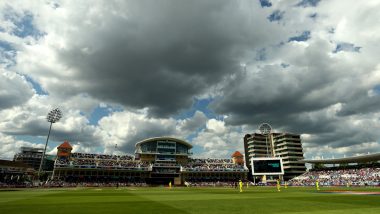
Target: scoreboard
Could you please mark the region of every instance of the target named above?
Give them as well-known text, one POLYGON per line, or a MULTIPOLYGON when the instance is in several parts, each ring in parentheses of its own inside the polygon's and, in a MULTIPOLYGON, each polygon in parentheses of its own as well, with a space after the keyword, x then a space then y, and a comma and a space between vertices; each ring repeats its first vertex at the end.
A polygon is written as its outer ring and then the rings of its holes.
POLYGON ((280 158, 251 158, 252 175, 280 175, 284 174, 283 164, 282 163, 282 159, 280 158))

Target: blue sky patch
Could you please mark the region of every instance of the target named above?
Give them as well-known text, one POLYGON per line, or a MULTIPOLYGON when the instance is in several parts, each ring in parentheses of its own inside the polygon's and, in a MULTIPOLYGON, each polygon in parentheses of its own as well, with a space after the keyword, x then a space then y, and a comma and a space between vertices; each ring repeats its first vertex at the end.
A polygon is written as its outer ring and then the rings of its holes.
POLYGON ((191 151, 193 152, 194 155, 195 153, 195 156, 193 155, 195 157, 198 157, 196 156, 198 154, 202 154, 200 153, 204 152, 204 150, 201 146, 195 145, 193 145, 193 147, 191 151))
MULTIPOLYGON (((46 134, 46 136, 39 136, 21 135, 16 135, 15 138, 17 140, 29 142, 34 144, 38 144, 45 145, 49 129, 48 128, 49 125, 47 125, 46 134)), ((56 147, 60 145, 62 142, 55 141, 51 139, 52 135, 54 135, 54 125, 53 125, 50 136, 46 152, 48 152, 52 150, 56 147)), ((48 121, 47 124, 49 124, 48 121)), ((19 152, 21 151, 16 151, 19 152)))
POLYGON ((317 13, 312 13, 314 14, 309 15, 310 18, 314 20, 317 18, 317 13))
POLYGON ((304 31, 301 35, 297 36, 296 36, 289 38, 288 42, 295 41, 299 42, 302 41, 306 41, 311 38, 310 35, 310 31, 304 31))
POLYGON ((56 9, 60 7, 59 3, 55 2, 54 2, 51 4, 52 8, 56 9))
MULTIPOLYGON (((26 141, 36 143, 44 143, 46 142, 46 138, 42 137, 33 136, 27 135, 17 135, 14 137, 18 140, 26 141)), ((46 131, 46 136, 48 133, 48 128, 46 131)))
POLYGON ((13 46, 10 43, 3 41, 0 40, 0 64, 1 64, 5 67, 9 67, 15 64, 15 58, 17 53, 13 46))
POLYGON ((34 26, 33 21, 34 18, 32 14, 26 12, 20 17, 12 8, 8 8, 8 13, 4 15, 5 20, 11 21, 16 27, 11 33, 17 36, 18 37, 24 38, 30 36, 31 36, 37 39, 43 36, 45 34, 44 33, 40 31, 34 26))
POLYGON ((15 50, 14 49, 11 44, 5 41, 0 40, 0 49, 3 50, 7 51, 11 50, 15 50))
POLYGON ((360 52, 361 47, 357 46, 355 46, 355 45, 351 43, 347 43, 343 42, 344 43, 338 43, 335 50, 334 49, 333 53, 341 52, 339 51, 354 52, 360 52))
POLYGON ((258 61, 262 61, 266 60, 267 56, 266 58, 266 49, 264 48, 261 49, 256 52, 256 60, 258 61))
POLYGON ((283 18, 285 13, 284 11, 277 10, 275 11, 270 15, 267 18, 270 22, 279 21, 283 18))
POLYGON ((262 8, 267 7, 271 7, 272 5, 272 3, 268 0, 259 0, 262 8))
POLYGON ((206 125, 203 125, 203 126, 199 128, 195 131, 186 137, 186 139, 187 141, 192 142, 194 138, 196 138, 201 131, 206 128, 206 125))
POLYGON ((301 7, 316 7, 320 1, 321 0, 303 0, 296 5, 296 6, 301 7))
POLYGON ((216 116, 214 112, 208 108, 209 104, 214 100, 213 98, 210 98, 206 99, 195 99, 193 104, 191 108, 184 111, 173 117, 177 120, 180 119, 184 119, 192 117, 196 111, 200 111, 204 113, 208 118, 216 118, 216 116))
POLYGON ((35 81, 30 77, 26 75, 24 76, 27 81, 32 85, 38 95, 48 95, 48 93, 43 89, 39 83, 35 81))
POLYGON ((281 63, 281 67, 286 68, 290 66, 290 65, 285 63, 281 63))
POLYGON ((113 112, 110 108, 106 106, 106 107, 97 106, 93 111, 89 118, 89 123, 92 125, 97 125, 99 120, 104 117, 110 115, 111 112, 113 112))
POLYGON ((373 89, 376 94, 380 94, 380 85, 378 85, 373 88, 373 89))

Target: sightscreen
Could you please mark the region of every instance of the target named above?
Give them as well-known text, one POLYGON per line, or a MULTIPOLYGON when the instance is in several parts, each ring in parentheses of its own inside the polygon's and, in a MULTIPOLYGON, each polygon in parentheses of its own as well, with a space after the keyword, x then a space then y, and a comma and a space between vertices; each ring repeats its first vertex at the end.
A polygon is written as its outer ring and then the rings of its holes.
POLYGON ((277 175, 284 174, 283 166, 281 158, 253 158, 251 159, 252 173, 254 175, 277 175))

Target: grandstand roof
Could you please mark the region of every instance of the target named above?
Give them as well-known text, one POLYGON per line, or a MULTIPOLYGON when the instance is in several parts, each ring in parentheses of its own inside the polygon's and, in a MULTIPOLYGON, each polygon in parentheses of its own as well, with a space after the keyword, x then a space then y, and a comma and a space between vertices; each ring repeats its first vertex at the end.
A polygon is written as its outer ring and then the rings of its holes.
POLYGON ((141 141, 135 144, 137 145, 134 146, 137 146, 143 143, 150 142, 150 141, 165 140, 169 140, 177 142, 185 145, 191 149, 193 146, 187 142, 183 140, 171 137, 167 137, 163 136, 164 137, 158 137, 148 138, 141 141))
POLYGON ((69 143, 68 141, 64 141, 64 143, 62 143, 62 144, 57 147, 60 148, 72 149, 72 147, 69 143))
POLYGON ((7 167, 11 167, 26 168, 31 168, 30 166, 20 161, 14 161, 4 160, 0 160, 0 166, 7 167))
POLYGON ((315 164, 319 163, 320 164, 331 164, 350 163, 363 163, 368 162, 379 161, 380 159, 380 153, 376 153, 374 154, 373 154, 357 156, 343 158, 331 159, 313 160, 303 160, 299 162, 302 162, 315 164))
POLYGON ((231 156, 232 157, 242 157, 243 156, 239 151, 235 151, 231 156))

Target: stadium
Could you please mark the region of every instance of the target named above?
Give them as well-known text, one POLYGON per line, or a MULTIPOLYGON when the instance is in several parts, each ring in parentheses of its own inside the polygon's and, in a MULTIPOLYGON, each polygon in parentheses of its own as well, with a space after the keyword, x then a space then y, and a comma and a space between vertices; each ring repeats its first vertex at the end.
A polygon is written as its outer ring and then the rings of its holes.
POLYGON ((251 185, 259 185, 268 186, 273 185, 279 180, 284 184, 291 186, 314 186, 317 181, 324 186, 380 186, 380 153, 334 159, 310 160, 304 159, 301 141, 297 135, 273 133, 274 136, 283 136, 280 141, 272 141, 265 149, 261 134, 256 133, 252 135, 245 135, 244 142, 247 146, 247 139, 251 139, 245 152, 249 157, 243 155, 238 151, 234 152, 230 158, 192 158, 192 145, 186 141, 172 137, 154 137, 143 140, 135 144, 135 155, 123 155, 99 154, 72 152, 72 147, 67 140, 57 147, 57 156, 46 155, 43 166, 44 172, 39 179, 36 174, 42 155, 41 149, 21 148, 21 153, 15 154, 14 161, 0 160, 0 187, 22 187, 45 186, 49 187, 72 186, 164 186, 170 183, 174 186, 236 186, 239 180, 251 185), (267 156, 262 152, 272 150, 271 154, 267 156), (311 165, 310 169, 306 170, 305 164, 311 165), (247 138, 247 136, 259 136, 252 138, 247 138), (289 174, 294 172, 295 167, 297 174, 289 174), (272 168, 274 163, 277 168, 272 168), (296 144, 298 150, 294 150, 296 144))
POLYGON ((69 142, 65 142, 58 146, 57 158, 55 162, 51 180, 72 183, 94 183, 128 185, 128 184, 151 185, 156 185, 172 183, 174 185, 184 185, 185 183, 222 182, 235 182, 239 180, 246 180, 247 176, 248 170, 245 166, 240 153, 235 153, 231 159, 194 159, 190 157, 192 145, 182 140, 170 137, 156 137, 147 139, 136 143, 135 156, 125 155, 90 154, 82 153, 71 153, 72 148, 69 142))
POLYGON ((304 160, 301 162, 312 164, 312 169, 305 173, 290 180, 292 185, 309 186, 314 185, 316 180, 317 180, 325 186, 379 186, 380 184, 380 152, 375 154, 371 154, 359 156, 340 158, 334 159, 312 160, 304 160))
MULTIPOLYGON (((184 140, 171 137, 154 137, 137 142, 135 146, 135 155, 115 155, 72 152, 72 146, 66 141, 57 147, 57 156, 52 160, 53 166, 43 177, 44 182, 34 182, 36 170, 21 161, 0 161, 0 188, 0 213, 48 213, 53 210, 58 213, 70 211, 70 213, 119 213, 132 212, 155 213, 229 213, 233 212, 252 213, 290 213, 303 211, 305 213, 378 213, 380 209, 378 201, 380 178, 379 154, 368 155, 336 159, 314 160, 299 159, 298 165, 312 164, 312 168, 301 174, 285 180, 283 162, 274 149, 271 158, 251 158, 251 163, 245 163, 243 155, 237 151, 232 154, 230 159, 192 158, 192 145, 184 140), (273 169, 274 164, 280 163, 281 170, 273 169), (267 176, 267 181, 263 182, 263 176, 267 176), (250 178, 259 179, 255 181, 250 178)), ((15 159, 33 163, 30 158, 41 158, 41 154, 31 155, 32 150, 23 148, 21 153, 15 155, 15 159)), ((279 144, 285 144, 282 140, 279 144)), ((50 168, 45 166, 46 171, 50 168)))
POLYGON ((1 0, 0 8, 0 214, 96 213, 234 214, 309 213, 313 214, 380 213, 380 81, 380 0, 359 1, 353 0, 140 0, 33 0, 1 0))

